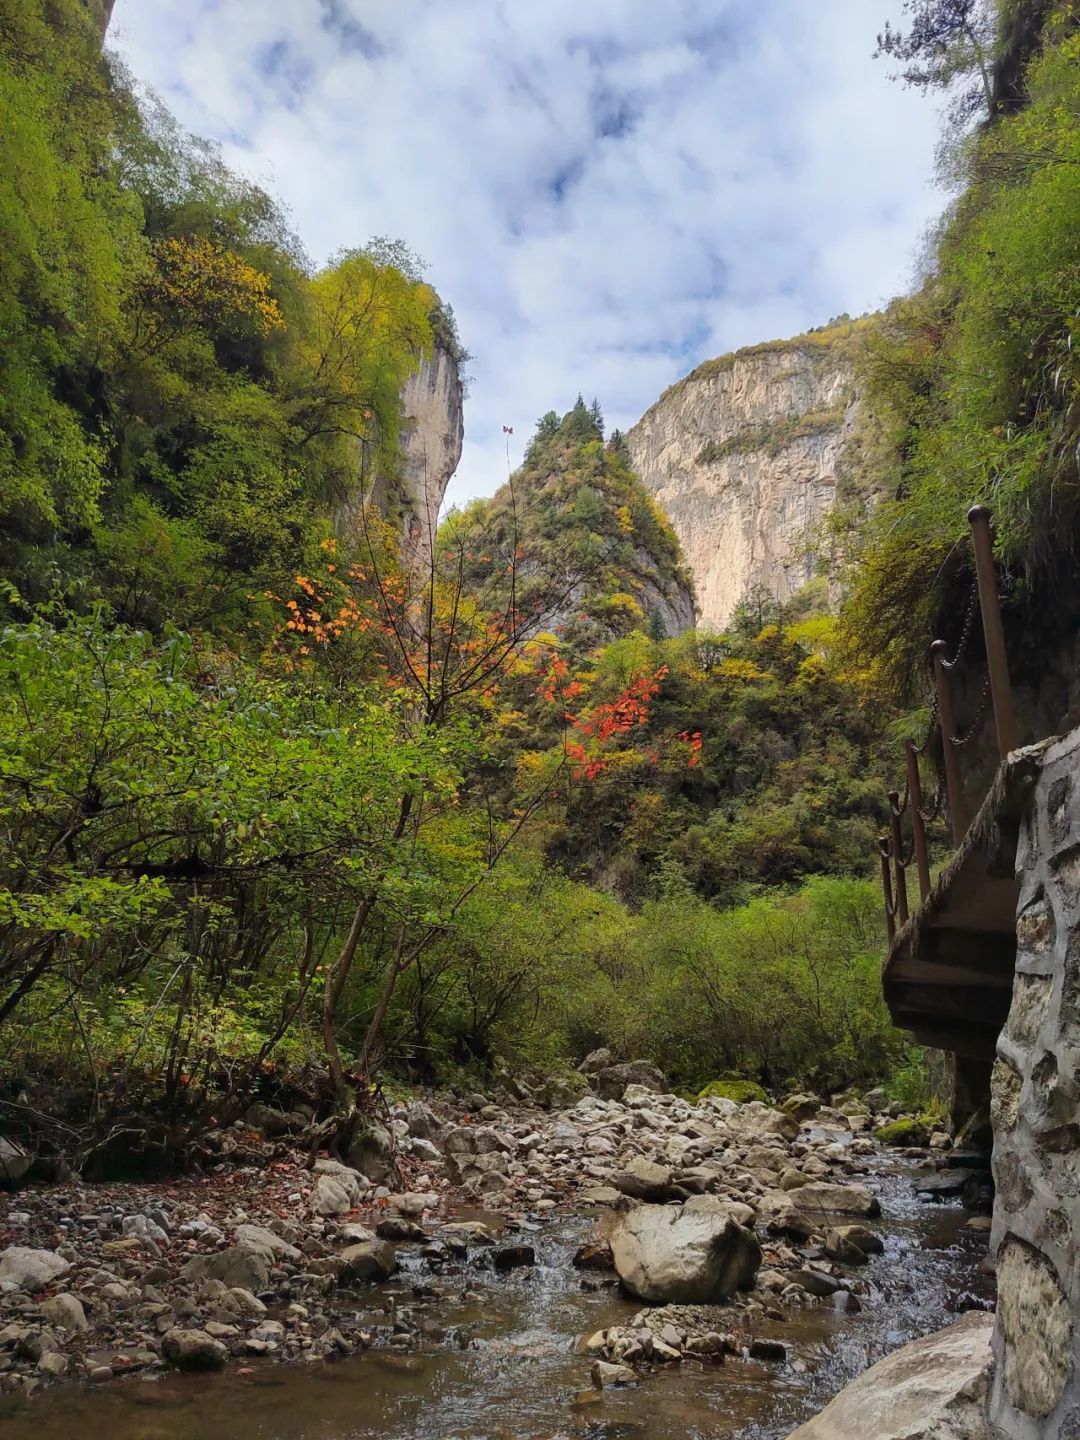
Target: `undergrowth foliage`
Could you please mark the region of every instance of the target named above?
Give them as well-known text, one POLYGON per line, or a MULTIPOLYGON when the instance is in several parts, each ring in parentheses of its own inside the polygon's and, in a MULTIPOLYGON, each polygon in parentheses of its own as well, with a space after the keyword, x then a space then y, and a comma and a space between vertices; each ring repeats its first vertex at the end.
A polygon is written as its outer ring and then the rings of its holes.
MULTIPOLYGON (((380 1073, 428 1081, 470 1071, 559 1069, 599 1043, 654 1059, 690 1088, 734 1070, 770 1087, 870 1083, 896 1067, 910 1084, 910 1052, 888 1023, 877 984, 881 913, 867 871, 878 821, 877 757, 887 716, 872 700, 873 665, 842 653, 835 625, 810 592, 785 607, 752 593, 722 635, 692 629, 693 589, 676 537, 593 402, 541 418, 521 468, 495 497, 450 514, 423 555, 402 536, 398 484, 402 384, 438 344, 464 359, 452 320, 405 245, 381 238, 312 268, 271 196, 236 176, 103 58, 79 0, 0 0, 0 221, 6 249, 0 273, 0 601, 0 1124, 84 1159, 113 1135, 139 1133, 163 1156, 185 1155, 202 1126, 234 1120, 252 1099, 302 1090, 317 1107, 350 1117, 380 1073)), ((924 415, 903 420, 907 493, 917 495, 924 436, 974 399, 947 387, 924 415)), ((1031 417, 1061 460, 1072 411, 1031 417)), ((898 318, 883 342, 939 371, 898 318)), ((871 572, 887 536, 872 523, 859 541, 871 572)), ((1052 324, 1041 363, 1072 365, 1052 324)), ((994 265, 1011 275, 1020 253, 1001 239, 994 265)), ((1046 165, 1046 185, 1062 198, 1072 177, 1046 165)), ((1045 59, 1044 92, 1072 83, 1045 59)), ((845 322, 843 343, 861 343, 864 322, 845 322)), ((834 326, 804 344, 838 344, 834 326)), ((926 561, 917 535, 908 566, 926 561)))

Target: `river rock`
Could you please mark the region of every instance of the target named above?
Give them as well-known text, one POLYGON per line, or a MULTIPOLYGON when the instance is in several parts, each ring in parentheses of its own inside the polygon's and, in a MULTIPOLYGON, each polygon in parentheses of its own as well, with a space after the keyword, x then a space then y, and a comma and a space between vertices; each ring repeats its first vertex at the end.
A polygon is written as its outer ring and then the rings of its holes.
POLYGON ((242 1289, 257 1293, 269 1286, 271 1258, 264 1249, 254 1249, 239 1245, 210 1255, 193 1256, 181 1270, 182 1278, 194 1282, 210 1279, 220 1281, 229 1289, 242 1289))
POLYGON ((8 1281, 25 1290, 35 1292, 45 1289, 55 1280, 68 1271, 71 1264, 61 1256, 52 1251, 21 1246, 11 1246, 0 1252, 0 1281, 8 1281))
POLYGON ((653 1304, 677 1303, 692 1304, 716 1303, 751 1285, 761 1262, 761 1249, 755 1236, 741 1225, 723 1207, 699 1208, 692 1202, 682 1206, 641 1205, 620 1218, 610 1237, 614 1265, 626 1290, 653 1304))
POLYGON ((664 1093, 669 1090, 668 1082, 662 1071, 648 1061, 637 1060, 608 1067, 595 1072, 592 1078, 597 1093, 602 1099, 617 1100, 622 1099, 629 1085, 639 1085, 651 1092, 664 1093))
POLYGON ((793 1432, 789 1440, 988 1440, 990 1432, 984 1409, 991 1362, 990 1339, 995 1317, 974 1311, 947 1328, 909 1344, 881 1360, 842 1390, 823 1411, 793 1432))
POLYGON ((589 1053, 581 1062, 577 1068, 581 1074, 588 1076, 594 1075, 603 1070, 611 1068, 615 1063, 615 1057, 612 1051, 606 1047, 601 1047, 589 1053))
POLYGON ((83 1332, 89 1328, 87 1319, 83 1305, 75 1295, 64 1292, 43 1301, 40 1306, 42 1316, 51 1324, 70 1331, 83 1332))
POLYGON ((576 1269, 610 1272, 615 1268, 610 1245, 607 1240, 601 1240, 583 1243, 574 1254, 572 1264, 576 1269))
POLYGON ((397 1262, 393 1246, 387 1242, 376 1239, 349 1246, 339 1255, 342 1263, 341 1276, 343 1280, 378 1282, 387 1279, 396 1270, 397 1262))
POLYGON ((793 1195, 799 1210, 805 1213, 830 1213, 854 1215, 872 1218, 880 1215, 880 1205, 877 1199, 867 1187, 857 1184, 842 1184, 816 1181, 800 1187, 793 1195))
POLYGON ((788 1282, 799 1286, 810 1294, 822 1298, 830 1297, 841 1288, 838 1281, 833 1277, 817 1270, 801 1269, 787 1273, 788 1282))
POLYGON ((866 1227, 858 1224, 836 1225, 835 1231, 843 1240, 858 1247, 865 1255, 880 1254, 884 1253, 884 1244, 880 1237, 866 1227))
POLYGON ((612 1185, 622 1193, 638 1200, 658 1202, 671 1198, 672 1186, 672 1173, 670 1169, 640 1156, 632 1158, 624 1170, 612 1175, 612 1185))
POLYGON ((393 1135, 380 1121, 369 1120, 357 1128, 349 1144, 346 1160, 349 1166, 359 1171, 377 1185, 397 1176, 397 1158, 393 1135))
POLYGON ((792 1141, 797 1138, 800 1128, 799 1122, 791 1115, 763 1104, 759 1101, 750 1101, 736 1106, 728 1118, 728 1123, 744 1140, 753 1142, 769 1136, 779 1136, 782 1140, 792 1141))
POLYGON ((185 1371, 214 1371, 222 1369, 226 1362, 228 1352, 223 1344, 202 1330, 174 1328, 166 1332, 162 1340, 162 1353, 176 1368, 185 1371))
POLYGON ((631 1368, 622 1364, 612 1364, 598 1359, 592 1366, 591 1377, 594 1387, 600 1389, 615 1385, 633 1385, 637 1383, 637 1376, 631 1368))
POLYGON ((266 1227, 247 1223, 236 1226, 235 1237, 238 1245, 245 1248, 266 1251, 272 1260, 274 1256, 279 1255, 295 1262, 303 1257, 300 1250, 266 1227))
POLYGON ((496 1271, 504 1272, 518 1268, 525 1268, 534 1266, 536 1262, 534 1248, 526 1244, 515 1244, 500 1247, 492 1253, 492 1262, 496 1271))
POLYGON ((798 1093, 786 1098, 782 1103, 780 1108, 801 1123, 805 1122, 815 1116, 821 1108, 821 1101, 816 1097, 807 1093, 798 1093))

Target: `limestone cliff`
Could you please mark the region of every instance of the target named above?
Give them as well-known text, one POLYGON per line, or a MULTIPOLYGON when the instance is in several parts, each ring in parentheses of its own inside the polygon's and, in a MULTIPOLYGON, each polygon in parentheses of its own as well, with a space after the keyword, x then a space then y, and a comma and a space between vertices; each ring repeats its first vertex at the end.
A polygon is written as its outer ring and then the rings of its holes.
POLYGON ((457 359, 446 347, 437 344, 433 354, 406 382, 402 392, 402 494, 404 529, 416 565, 423 567, 428 558, 446 488, 461 458, 463 439, 463 384, 457 359))
MULTIPOLYGON (((421 362, 402 387, 399 456, 394 465, 375 475, 367 491, 367 501, 399 528, 403 538, 403 557, 416 575, 426 572, 442 502, 461 455, 463 443, 463 385, 459 363, 452 350, 437 342, 431 356, 421 362)), ((343 534, 354 537, 361 533, 361 488, 359 484, 336 506, 335 521, 343 534)))
POLYGON ((817 523, 831 506, 857 409, 852 354, 856 334, 868 321, 839 323, 795 340, 760 345, 708 362, 670 388, 627 434, 633 466, 671 521, 694 577, 700 624, 721 628, 750 586, 762 586, 782 600, 794 593, 813 573, 806 546, 817 523))

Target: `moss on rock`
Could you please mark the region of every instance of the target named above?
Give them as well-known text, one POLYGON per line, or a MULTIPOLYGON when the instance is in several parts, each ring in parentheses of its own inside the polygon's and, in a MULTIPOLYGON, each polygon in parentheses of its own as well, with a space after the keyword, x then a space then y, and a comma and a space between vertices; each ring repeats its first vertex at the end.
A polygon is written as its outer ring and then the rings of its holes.
POLYGON ((929 1139, 929 1131, 927 1126, 922 1120, 904 1116, 874 1130, 874 1138, 883 1144, 891 1146, 925 1146, 929 1139))
POLYGON ((719 1098, 728 1099, 740 1104, 758 1100, 766 1105, 770 1102, 767 1093, 758 1083, 744 1079, 719 1079, 711 1082, 702 1088, 697 1095, 697 1100, 701 1101, 710 1098, 719 1098))

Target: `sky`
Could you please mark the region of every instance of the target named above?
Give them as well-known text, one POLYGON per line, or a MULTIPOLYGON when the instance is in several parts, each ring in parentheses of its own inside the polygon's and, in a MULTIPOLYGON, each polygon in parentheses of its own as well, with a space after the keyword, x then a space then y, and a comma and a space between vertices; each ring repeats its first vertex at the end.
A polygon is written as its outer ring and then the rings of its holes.
POLYGON ((154 88, 185 127, 220 142, 225 160, 279 195, 314 262, 380 234, 401 239, 426 261, 427 277, 454 309, 471 360, 464 455, 447 499, 458 502, 493 491, 507 476, 505 424, 513 427, 511 462, 517 463, 539 414, 570 408, 578 392, 600 399, 609 427, 629 428, 668 385, 706 358, 877 307, 910 285, 919 239, 944 201, 932 182, 937 116, 930 101, 890 81, 884 62, 872 60, 876 32, 901 9, 899 0, 118 0, 108 40, 140 82, 154 88))

